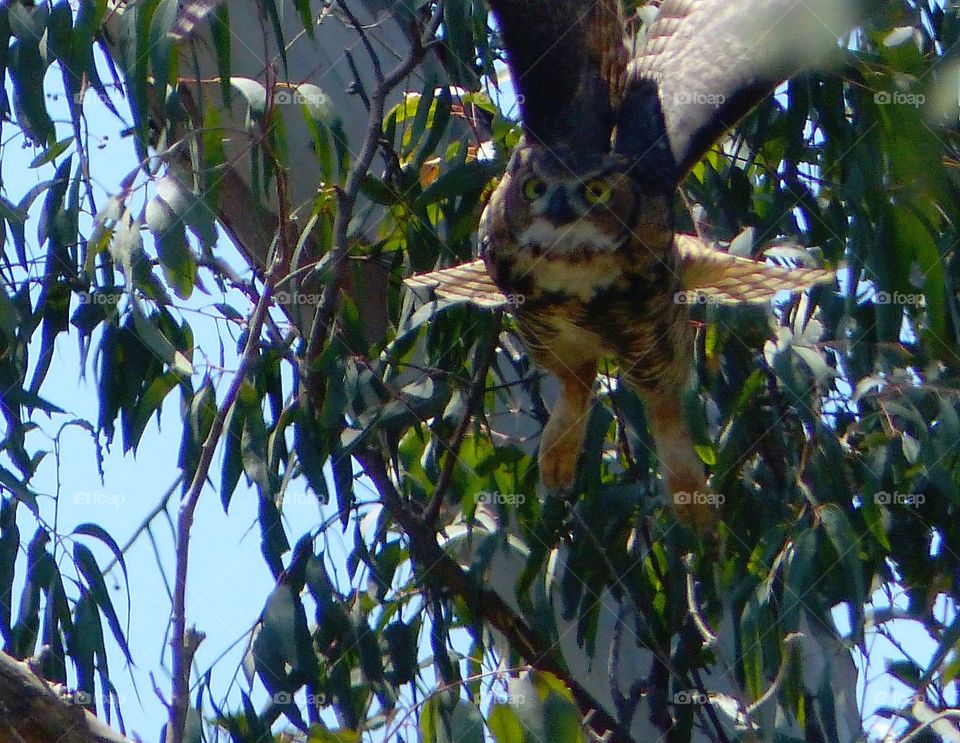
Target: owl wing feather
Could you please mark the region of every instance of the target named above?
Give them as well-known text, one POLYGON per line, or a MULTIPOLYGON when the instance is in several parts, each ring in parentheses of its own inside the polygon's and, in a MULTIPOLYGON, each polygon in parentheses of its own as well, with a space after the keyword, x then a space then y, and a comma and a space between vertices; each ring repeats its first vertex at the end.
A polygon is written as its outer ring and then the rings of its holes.
POLYGON ((681 280, 685 289, 702 293, 721 303, 762 303, 770 301, 780 291, 800 292, 816 285, 833 281, 835 275, 833 271, 806 267, 784 268, 733 255, 713 247, 697 238, 686 235, 680 235, 675 238, 677 248, 681 256, 681 280))
POLYGON ((822 64, 840 50, 837 40, 855 24, 852 0, 663 0, 656 19, 649 25, 639 51, 629 64, 624 102, 619 111, 615 150, 662 170, 671 167, 678 182, 726 130, 730 128, 782 82, 800 70, 822 64))
MULTIPOLYGON (((685 290, 700 292, 722 303, 756 303, 769 302, 780 291, 800 292, 819 284, 834 281, 834 271, 807 267, 785 268, 733 255, 718 249, 694 236, 680 235, 674 239, 681 258, 681 279, 685 290)), ((450 303, 467 302, 486 308, 503 308, 511 304, 490 278, 482 260, 476 260, 453 267, 408 277, 404 283, 426 300, 434 298, 450 303)))
POLYGON ((531 142, 554 148, 567 148, 582 153, 607 153, 615 120, 615 102, 610 99, 624 89, 629 56, 624 40, 624 24, 619 0, 599 0, 589 3, 578 0, 488 0, 496 18, 511 73, 512 83, 518 98, 524 130, 531 142))
POLYGON ((411 276, 404 279, 404 283, 420 297, 428 301, 434 298, 450 303, 469 302, 481 307, 495 309, 506 307, 508 303, 507 297, 499 290, 490 277, 483 261, 479 259, 449 268, 436 270, 428 273, 411 276))

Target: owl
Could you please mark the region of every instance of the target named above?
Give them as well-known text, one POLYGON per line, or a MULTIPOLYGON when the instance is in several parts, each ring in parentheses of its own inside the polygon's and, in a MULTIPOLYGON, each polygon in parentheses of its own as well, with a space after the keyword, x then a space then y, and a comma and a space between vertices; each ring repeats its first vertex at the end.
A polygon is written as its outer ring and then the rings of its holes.
POLYGON ((799 290, 833 279, 831 271, 803 268, 791 271, 719 252, 695 238, 675 235, 673 205, 679 180, 725 130, 797 68, 820 56, 839 36, 823 19, 830 16, 837 30, 850 21, 817 4, 777 0, 753 2, 664 0, 637 53, 631 55, 619 0, 583 4, 572 0, 491 0, 521 104, 523 135, 479 221, 480 261, 407 280, 413 287, 432 287, 439 296, 493 306, 508 296, 524 298, 512 305, 518 331, 536 362, 560 381, 560 392, 541 437, 538 459, 541 481, 550 492, 565 493, 573 487, 600 359, 615 359, 622 379, 641 395, 659 465, 659 480, 679 517, 702 532, 711 531, 715 510, 694 494, 707 492, 704 467, 697 456, 681 410, 681 398, 692 378, 693 331, 689 314, 692 292, 707 292, 720 301, 767 301, 780 289, 799 290), (751 33, 769 40, 749 44, 751 33))
POLYGON ((572 486, 600 358, 616 357, 623 378, 643 395, 668 492, 704 490, 702 471, 690 446, 676 446, 687 439, 677 405, 691 369, 692 331, 687 315, 688 305, 676 301, 682 291, 679 254, 673 248, 671 194, 649 191, 631 175, 630 161, 613 153, 595 161, 579 162, 575 156, 540 146, 520 146, 515 150, 506 173, 482 215, 479 232, 481 256, 493 282, 503 293, 524 298, 515 312, 518 330, 536 362, 559 379, 562 390, 541 438, 539 461, 542 482, 550 491, 562 491, 572 486))

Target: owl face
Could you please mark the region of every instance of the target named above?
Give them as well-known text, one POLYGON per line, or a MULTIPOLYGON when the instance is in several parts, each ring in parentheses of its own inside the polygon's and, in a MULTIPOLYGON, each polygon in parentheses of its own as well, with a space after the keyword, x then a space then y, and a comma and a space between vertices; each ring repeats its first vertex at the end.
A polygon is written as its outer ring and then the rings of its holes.
POLYGON ((516 149, 504 176, 492 195, 482 217, 479 231, 482 255, 493 280, 505 294, 530 297, 564 295, 586 303, 613 287, 630 285, 632 276, 646 276, 653 280, 671 253, 673 228, 670 192, 635 178, 629 160, 614 154, 597 154, 586 158, 522 143, 516 149))
POLYGON ((623 161, 608 155, 585 169, 573 169, 548 149, 534 147, 521 147, 511 162, 503 189, 505 214, 512 240, 519 251, 529 251, 532 257, 543 256, 552 259, 574 258, 613 252, 631 237, 630 225, 634 224, 638 202, 634 183, 626 174, 623 161))

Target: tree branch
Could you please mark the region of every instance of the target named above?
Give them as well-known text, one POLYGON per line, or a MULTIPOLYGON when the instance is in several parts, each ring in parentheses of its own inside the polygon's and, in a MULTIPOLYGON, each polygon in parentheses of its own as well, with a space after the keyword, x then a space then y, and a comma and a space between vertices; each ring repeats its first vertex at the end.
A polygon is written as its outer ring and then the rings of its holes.
POLYGON ((132 743, 129 739, 110 728, 79 704, 71 701, 69 692, 58 684, 52 684, 37 676, 26 663, 0 652, 0 741, 15 743, 109 743, 132 743))
POLYGON ((195 511, 229 412, 238 397, 242 385, 255 359, 260 337, 273 291, 277 282, 276 261, 267 270, 264 289, 249 324, 247 341, 235 375, 221 405, 218 409, 202 447, 197 467, 188 492, 181 505, 178 517, 175 588, 171 620, 173 628, 173 636, 171 640, 172 656, 172 696, 169 708, 169 720, 166 739, 168 743, 182 743, 187 712, 190 703, 189 692, 189 679, 191 659, 195 650, 194 632, 187 632, 185 612, 187 571, 189 558, 189 539, 195 511))
POLYGON ((590 724, 594 733, 610 743, 634 743, 629 734, 603 708, 584 686, 569 674, 550 646, 513 611, 496 592, 476 587, 461 566, 438 544, 432 526, 426 525, 406 505, 390 479, 380 452, 371 450, 359 450, 353 454, 376 488, 386 509, 409 537, 412 560, 421 568, 424 576, 436 581, 462 598, 473 613, 504 635, 511 648, 515 650, 535 669, 552 673, 565 683, 571 691, 579 708, 584 714, 592 712, 590 724))
MULTIPOLYGON (((337 189, 337 205, 331 249, 317 265, 317 270, 324 270, 327 274, 310 331, 305 356, 308 365, 320 352, 329 334, 330 324, 339 304, 339 292, 349 253, 348 230, 362 182, 367 173, 380 146, 382 124, 385 112, 386 97, 425 57, 427 44, 436 32, 443 17, 439 7, 428 23, 423 35, 415 35, 410 53, 392 72, 384 76, 379 60, 364 29, 343 0, 339 0, 338 5, 350 24, 357 32, 369 56, 376 81, 375 89, 369 100, 369 117, 361 148, 347 176, 344 186, 337 189)), ((315 371, 308 368, 305 384, 315 402, 323 399, 323 381, 315 371)))

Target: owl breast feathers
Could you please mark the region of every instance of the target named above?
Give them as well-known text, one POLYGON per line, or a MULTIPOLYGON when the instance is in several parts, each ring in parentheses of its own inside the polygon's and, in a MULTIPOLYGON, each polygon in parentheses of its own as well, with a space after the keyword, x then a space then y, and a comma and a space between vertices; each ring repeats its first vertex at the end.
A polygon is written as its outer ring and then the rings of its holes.
POLYGON ((613 153, 591 163, 580 161, 566 152, 520 144, 482 216, 479 231, 481 256, 493 281, 504 294, 521 297, 516 314, 519 330, 537 361, 551 372, 564 365, 572 366, 615 355, 634 381, 657 387, 667 375, 672 383, 685 376, 686 365, 676 347, 687 339, 686 305, 674 303, 674 295, 681 289, 679 257, 674 246, 669 194, 646 188, 629 174, 629 162, 613 153))

